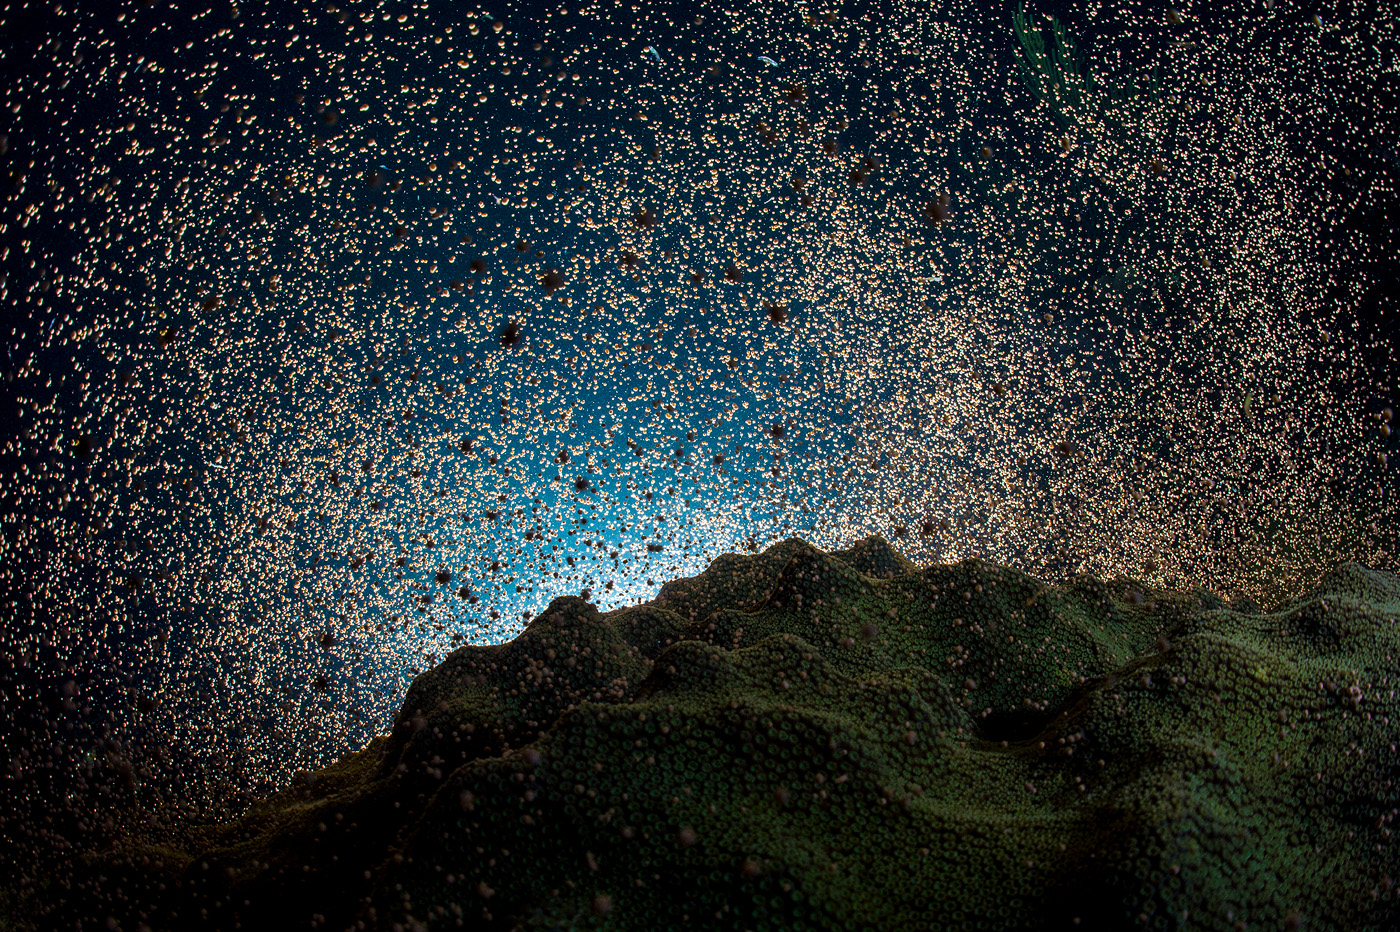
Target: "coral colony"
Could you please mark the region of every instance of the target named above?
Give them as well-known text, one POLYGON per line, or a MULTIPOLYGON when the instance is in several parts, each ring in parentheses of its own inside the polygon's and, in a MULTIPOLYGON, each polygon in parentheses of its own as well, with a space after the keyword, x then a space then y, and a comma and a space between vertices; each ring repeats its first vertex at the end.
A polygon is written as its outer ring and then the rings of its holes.
POLYGON ((1391 468, 1400 236, 1400 17, 1350 5, 916 2, 313 2, 11 3, 0 9, 0 781, 0 929, 912 929, 1386 930, 1400 927, 1395 880, 1396 487, 1391 468))

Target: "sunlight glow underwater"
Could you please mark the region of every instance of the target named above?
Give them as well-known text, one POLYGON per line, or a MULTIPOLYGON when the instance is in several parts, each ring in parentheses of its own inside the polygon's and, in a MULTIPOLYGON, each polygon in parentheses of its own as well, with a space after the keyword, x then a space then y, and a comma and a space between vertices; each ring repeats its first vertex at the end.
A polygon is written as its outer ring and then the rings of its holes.
POLYGON ((259 786, 330 759, 381 731, 411 678, 461 644, 507 642, 555 596, 586 591, 602 610, 640 601, 727 551, 753 552, 792 535, 832 549, 877 532, 921 565, 975 554, 1053 578, 1086 571, 1276 600, 1344 558, 1388 566, 1394 552, 1394 488, 1389 476, 1395 121, 1377 89, 1395 23, 1257 9, 1227 23, 1135 3, 1062 14, 880 0, 828 9, 790 4, 509 7, 418 6, 37 8, 11 13, 0 146, 6 180, 0 293, 16 317, 6 341, 5 539, 14 620, 4 634, 15 704, 69 702, 91 732, 156 735, 259 786))

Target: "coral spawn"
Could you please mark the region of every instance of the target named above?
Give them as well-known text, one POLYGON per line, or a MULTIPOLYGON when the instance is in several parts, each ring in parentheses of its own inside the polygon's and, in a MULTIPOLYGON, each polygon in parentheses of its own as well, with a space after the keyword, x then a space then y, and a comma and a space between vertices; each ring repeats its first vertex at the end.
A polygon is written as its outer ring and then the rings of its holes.
POLYGON ((831 554, 793 537, 754 555, 723 555, 698 576, 667 583, 652 602, 602 613, 581 597, 558 597, 509 644, 462 647, 413 682, 391 732, 325 770, 306 773, 232 823, 186 829, 182 842, 134 843, 90 861, 52 918, 112 917, 124 928, 566 929, 1387 929, 1397 922, 1394 657, 1400 646, 1400 581, 1392 574, 1343 563, 1309 592, 1272 608, 1157 587, 1129 578, 1075 577, 1058 586, 981 559, 918 569, 877 536, 831 554))

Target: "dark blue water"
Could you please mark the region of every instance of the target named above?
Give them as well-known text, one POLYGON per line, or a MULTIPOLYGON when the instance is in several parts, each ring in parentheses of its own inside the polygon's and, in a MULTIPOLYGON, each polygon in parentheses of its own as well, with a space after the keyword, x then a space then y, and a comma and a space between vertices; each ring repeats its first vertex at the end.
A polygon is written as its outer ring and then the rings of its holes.
MULTIPOLYGON (((555 595, 586 593, 604 609, 649 599, 664 581, 795 534, 829 548, 879 532, 921 564, 979 554, 1052 577, 1089 571, 1275 600, 1342 558, 1392 566, 1394 511, 1387 408, 1394 400, 1397 47, 1392 9, 1233 4, 1202 8, 1037 6, 1018 29, 1013 7, 889 3, 613 6, 242 7, 179 3, 95 10, 39 7, 5 15, 0 299, 5 307, 3 569, 7 793, 26 812, 79 789, 115 807, 177 795, 233 799, 356 747, 383 727, 409 679, 459 644, 507 641, 555 595)), ((86 803, 62 818, 73 834, 101 822, 86 803)))

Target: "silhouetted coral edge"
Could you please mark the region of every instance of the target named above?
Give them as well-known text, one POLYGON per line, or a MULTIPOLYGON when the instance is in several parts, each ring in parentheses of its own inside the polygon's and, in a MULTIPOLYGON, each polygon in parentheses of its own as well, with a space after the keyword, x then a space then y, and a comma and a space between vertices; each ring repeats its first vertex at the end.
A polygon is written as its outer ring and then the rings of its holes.
POLYGON ((1266 928, 1314 918, 1313 928, 1382 929, 1396 917, 1389 822, 1400 806, 1384 753, 1395 745, 1391 689, 1400 583, 1393 575, 1343 563, 1306 594, 1268 614, 1123 578, 1076 577, 1056 586, 978 558, 917 569, 878 536, 830 554, 794 537, 751 556, 723 555, 697 576, 665 583, 656 600, 603 613, 580 597, 559 596, 508 644, 462 647, 413 681, 390 734, 254 805, 240 821, 195 830, 179 849, 138 846, 94 861, 100 880, 79 881, 95 902, 142 904, 169 929, 220 924, 402 928, 668 928, 704 917, 715 928, 971 928, 988 918, 1006 928, 1121 927, 1160 915, 1171 929, 1195 915, 1208 928, 1247 914, 1266 928), (1308 864, 1304 838, 1326 840, 1331 855, 1308 864), (1247 865, 1259 879, 1242 889, 1232 880, 1247 865), (1340 857, 1351 866, 1345 879, 1328 873, 1340 857))

